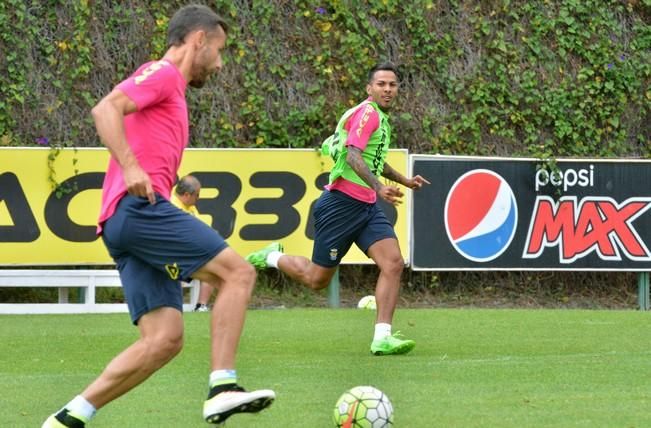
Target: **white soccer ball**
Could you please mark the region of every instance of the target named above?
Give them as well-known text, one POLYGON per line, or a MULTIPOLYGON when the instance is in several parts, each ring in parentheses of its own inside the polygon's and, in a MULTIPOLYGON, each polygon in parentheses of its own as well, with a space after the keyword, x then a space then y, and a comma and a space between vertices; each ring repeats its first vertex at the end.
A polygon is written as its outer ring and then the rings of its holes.
POLYGON ((377 306, 376 304, 376 300, 374 295, 367 295, 360 299, 358 303, 357 307, 361 309, 365 309, 376 310, 377 306))
POLYGON ((371 386, 357 386, 345 392, 339 399, 334 407, 333 421, 336 427, 359 428, 383 428, 393 426, 393 407, 387 395, 378 389, 371 386))

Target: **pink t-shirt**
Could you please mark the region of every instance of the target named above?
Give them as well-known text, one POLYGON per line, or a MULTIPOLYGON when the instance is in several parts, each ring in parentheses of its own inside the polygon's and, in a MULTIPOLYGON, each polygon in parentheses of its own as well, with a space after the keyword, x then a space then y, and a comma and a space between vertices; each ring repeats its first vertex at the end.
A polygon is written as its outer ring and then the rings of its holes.
MULTIPOLYGON (((180 72, 174 65, 165 60, 145 63, 131 76, 115 87, 126 94, 137 106, 137 111, 125 117, 124 124, 127 141, 140 165, 150 177, 154 191, 169 199, 184 149, 188 143, 189 128, 187 106, 185 95, 187 84, 180 72)), ((121 169, 116 160, 111 157, 103 185, 102 202, 97 233, 101 234, 103 224, 115 211, 117 204, 127 192, 121 169)))
MULTIPOLYGON (((344 126, 348 132, 348 136, 346 142, 346 146, 354 146, 363 151, 366 147, 371 136, 379 127, 379 115, 370 104, 364 103, 353 113, 344 126)), ((375 203, 377 198, 375 190, 362 186, 340 177, 330 185, 326 187, 330 190, 338 190, 358 200, 369 203, 375 203)), ((367 100, 371 100, 370 96, 367 100)))

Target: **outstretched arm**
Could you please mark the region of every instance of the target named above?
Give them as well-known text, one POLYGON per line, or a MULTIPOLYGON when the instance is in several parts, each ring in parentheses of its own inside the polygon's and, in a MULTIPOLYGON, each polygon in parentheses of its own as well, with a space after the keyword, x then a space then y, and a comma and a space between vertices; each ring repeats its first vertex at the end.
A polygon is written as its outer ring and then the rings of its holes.
POLYGON ((399 183, 411 189, 418 190, 425 184, 431 184, 428 180, 419 175, 417 175, 411 178, 408 178, 401 174, 390 166, 388 163, 384 163, 384 168, 382 172, 382 176, 394 182, 399 183))

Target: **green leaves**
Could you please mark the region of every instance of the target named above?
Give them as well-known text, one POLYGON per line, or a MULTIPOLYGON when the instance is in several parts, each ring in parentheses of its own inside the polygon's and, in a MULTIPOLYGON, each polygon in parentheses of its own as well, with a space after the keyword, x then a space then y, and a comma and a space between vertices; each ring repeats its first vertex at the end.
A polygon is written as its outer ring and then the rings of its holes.
POLYGON ((622 29, 620 11, 615 5, 606 6, 597 1, 567 0, 556 11, 550 2, 511 2, 512 11, 506 17, 499 14, 498 2, 490 4, 491 10, 477 5, 471 18, 474 40, 480 40, 483 46, 481 57, 476 57, 473 72, 447 79, 446 92, 458 107, 452 108, 441 129, 438 147, 444 151, 446 146, 453 150, 462 149, 464 154, 482 154, 487 141, 499 142, 507 152, 544 158, 552 156, 603 156, 648 155, 648 149, 642 150, 622 128, 634 123, 634 128, 645 126, 636 115, 625 117, 624 112, 628 110, 650 111, 651 102, 643 96, 644 79, 648 88, 649 49, 644 37, 632 38, 648 47, 645 51, 632 44, 624 45, 622 33, 649 33, 649 27, 642 24, 641 17, 632 14, 627 17, 632 24, 622 29))
MULTIPOLYGON (((365 97, 366 72, 376 61, 393 60, 402 67, 404 76, 394 120, 395 140, 403 147, 417 147, 418 151, 476 155, 573 156, 649 156, 648 116, 651 111, 651 32, 643 2, 604 2, 596 0, 496 0, 483 2, 415 0, 379 0, 357 3, 355 9, 342 0, 252 1, 215 0, 211 4, 231 25, 222 74, 211 80, 204 90, 189 92, 193 147, 315 147, 330 133, 341 113, 365 97)), ((91 146, 99 144, 87 110, 104 94, 146 60, 162 56, 166 50, 166 32, 170 15, 185 2, 154 0, 147 2, 65 2, 55 8, 52 1, 6 0, 0 3, 0 49, 5 55, 0 64, 0 136, 11 135, 11 144, 30 144, 43 134, 64 146, 91 146)))

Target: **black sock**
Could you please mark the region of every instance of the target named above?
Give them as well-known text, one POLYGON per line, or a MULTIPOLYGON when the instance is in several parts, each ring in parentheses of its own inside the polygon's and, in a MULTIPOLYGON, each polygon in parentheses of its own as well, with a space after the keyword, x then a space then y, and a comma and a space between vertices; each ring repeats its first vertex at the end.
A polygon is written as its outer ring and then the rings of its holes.
POLYGON ((244 391, 244 388, 243 388, 239 386, 235 383, 229 383, 227 384, 223 384, 217 385, 211 388, 208 395, 208 399, 209 399, 222 392, 227 391, 244 391))

